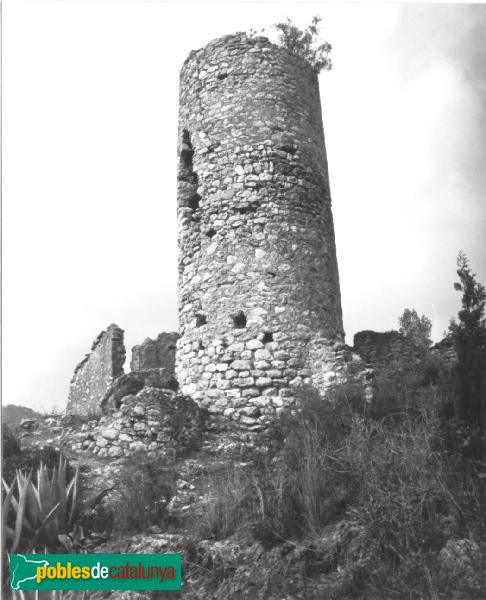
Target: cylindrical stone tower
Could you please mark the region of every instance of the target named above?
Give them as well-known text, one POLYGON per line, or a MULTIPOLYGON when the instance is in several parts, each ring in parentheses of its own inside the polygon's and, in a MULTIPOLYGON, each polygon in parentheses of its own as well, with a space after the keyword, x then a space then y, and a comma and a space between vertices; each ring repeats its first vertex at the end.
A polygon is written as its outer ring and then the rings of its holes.
POLYGON ((317 75, 307 62, 264 39, 238 34, 221 38, 190 54, 182 68, 180 83, 178 202, 179 228, 179 313, 181 337, 178 342, 176 370, 181 389, 210 410, 256 430, 294 401, 294 387, 311 383, 322 389, 334 375, 328 376, 343 338, 340 293, 326 155, 317 75))

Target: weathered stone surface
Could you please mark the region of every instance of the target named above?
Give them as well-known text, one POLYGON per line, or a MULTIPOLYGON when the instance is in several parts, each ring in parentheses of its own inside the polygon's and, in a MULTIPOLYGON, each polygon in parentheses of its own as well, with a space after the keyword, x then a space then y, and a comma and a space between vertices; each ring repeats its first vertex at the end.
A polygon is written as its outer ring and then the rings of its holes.
POLYGON ((111 324, 106 331, 102 331, 93 343, 91 351, 77 366, 71 381, 69 395, 66 410, 66 415, 97 415, 101 413, 101 401, 114 380, 121 376, 123 372, 123 365, 125 360, 124 333, 117 325, 111 324))
POLYGON ((443 363, 451 372, 457 364, 458 360, 457 352, 455 350, 453 342, 451 338, 447 337, 432 346, 431 351, 432 355, 443 362, 443 363))
POLYGON ((126 396, 136 394, 146 386, 162 389, 177 389, 177 383, 172 374, 161 368, 128 373, 122 375, 117 379, 113 383, 108 389, 102 399, 100 404, 103 412, 109 412, 118 409, 122 400, 126 396))
POLYGON ((102 436, 106 439, 112 441, 116 440, 119 436, 119 431, 114 428, 110 428, 103 431, 102 436))
POLYGON ((136 394, 125 395, 122 400, 120 410, 113 414, 105 416, 98 421, 90 422, 90 427, 81 433, 80 447, 99 455, 112 457, 129 456, 136 452, 156 453, 172 459, 191 449, 197 449, 201 443, 205 415, 193 400, 172 390, 149 387, 145 387, 136 394), (84 442, 96 439, 93 444, 84 442))
MULTIPOLYGON (((190 54, 181 71, 179 130, 178 214, 179 222, 179 319, 182 334, 177 346, 176 371, 182 391, 213 407, 226 406, 217 400, 225 397, 247 423, 248 417, 242 413, 237 388, 257 387, 260 395, 268 388, 288 387, 290 381, 302 382, 328 366, 328 349, 343 341, 340 293, 323 129, 317 76, 309 64, 263 38, 237 34, 218 39, 190 54), (309 350, 309 341, 319 338, 327 359, 309 350), (219 373, 227 362, 229 367, 222 383, 219 373), (255 373, 273 366, 272 374, 255 373)), ((325 390, 327 383, 318 376, 314 384, 325 390)))
POLYGON ((147 338, 143 343, 132 348, 132 356, 130 366, 132 371, 146 371, 150 369, 158 369, 163 368, 168 376, 174 377, 176 344, 179 337, 178 333, 173 332, 169 333, 163 332, 154 340, 147 338))
POLYGON ((37 428, 38 428, 39 424, 38 420, 25 418, 20 421, 19 427, 24 430, 28 431, 32 431, 37 428))
POLYGON ((415 345, 406 337, 401 334, 397 331, 377 332, 369 330, 365 330, 355 334, 354 339, 354 346, 353 350, 359 355, 368 366, 375 368, 388 363, 394 360, 413 362, 417 362, 423 359, 426 350, 415 345))

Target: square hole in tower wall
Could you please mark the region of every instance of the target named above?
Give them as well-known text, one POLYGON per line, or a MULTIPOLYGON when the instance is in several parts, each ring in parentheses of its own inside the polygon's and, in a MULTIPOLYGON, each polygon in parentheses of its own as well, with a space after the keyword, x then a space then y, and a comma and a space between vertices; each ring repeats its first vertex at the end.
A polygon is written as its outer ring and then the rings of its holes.
POLYGON ((247 318, 243 311, 238 311, 238 312, 232 315, 232 319, 234 328, 242 329, 246 327, 247 322, 247 318))
POLYGON ((196 327, 200 327, 203 325, 207 324, 207 319, 206 315, 200 313, 196 315, 196 327))
POLYGON ((200 195, 196 193, 189 198, 188 203, 189 208, 193 211, 197 210, 199 208, 201 197, 200 195))

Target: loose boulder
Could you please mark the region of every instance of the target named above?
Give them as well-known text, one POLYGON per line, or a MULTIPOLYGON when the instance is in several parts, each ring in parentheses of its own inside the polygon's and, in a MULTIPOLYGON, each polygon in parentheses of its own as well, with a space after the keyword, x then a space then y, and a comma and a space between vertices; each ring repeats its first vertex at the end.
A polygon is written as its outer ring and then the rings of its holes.
POLYGON ((167 371, 163 368, 157 369, 150 369, 143 371, 132 372, 122 375, 115 380, 103 397, 101 401, 101 406, 102 410, 105 414, 118 409, 123 398, 129 395, 135 395, 146 386, 153 388, 175 390, 177 389, 177 382, 174 378, 171 372, 167 371))

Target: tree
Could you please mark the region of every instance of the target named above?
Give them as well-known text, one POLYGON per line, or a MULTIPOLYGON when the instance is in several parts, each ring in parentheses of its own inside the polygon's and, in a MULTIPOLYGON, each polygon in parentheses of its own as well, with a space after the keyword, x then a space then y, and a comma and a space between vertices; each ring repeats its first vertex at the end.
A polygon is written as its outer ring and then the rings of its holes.
POLYGON ((406 308, 400 318, 399 316, 399 332, 420 348, 427 349, 431 345, 430 335, 432 327, 432 322, 424 315, 419 317, 417 311, 406 308))
POLYGON ((472 273, 466 255, 461 251, 458 256, 457 263, 457 274, 460 281, 454 284, 455 289, 462 292, 462 307, 458 314, 458 320, 451 320, 449 329, 458 358, 457 370, 459 391, 458 416, 465 424, 479 429, 482 434, 485 428, 486 390, 486 321, 485 317, 486 291, 484 286, 477 281, 476 274, 472 273))
POLYGON ((277 23, 273 27, 279 31, 279 43, 290 52, 305 59, 314 69, 318 73, 322 70, 329 70, 333 67, 330 55, 332 48, 331 44, 327 42, 320 43, 319 37, 320 31, 319 24, 322 19, 317 15, 312 18, 311 24, 304 30, 300 30, 288 17, 286 22, 277 23))

